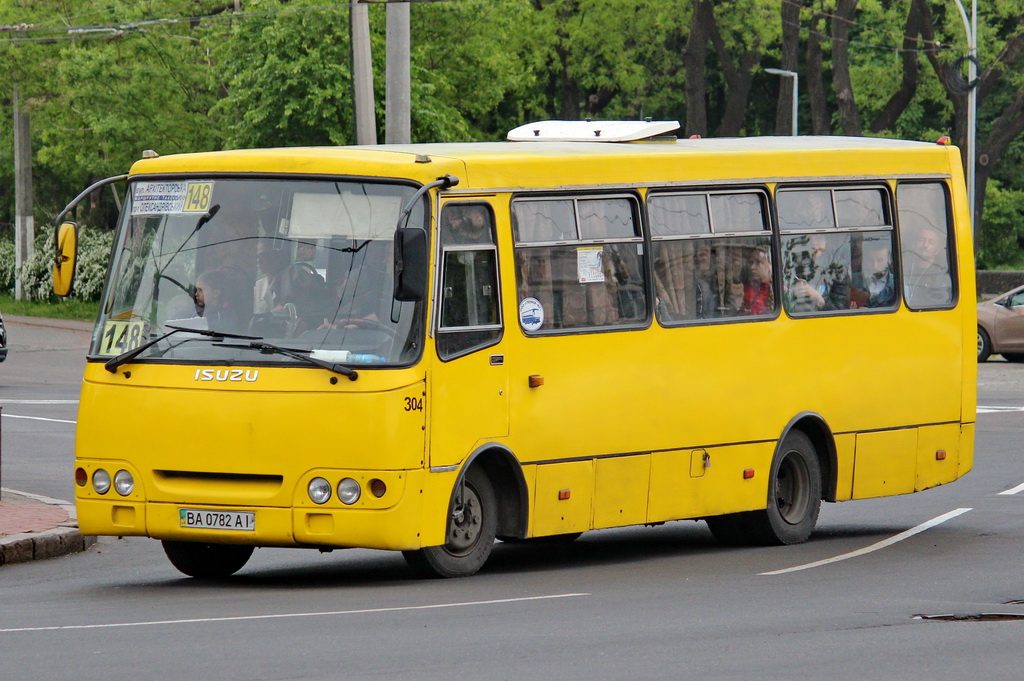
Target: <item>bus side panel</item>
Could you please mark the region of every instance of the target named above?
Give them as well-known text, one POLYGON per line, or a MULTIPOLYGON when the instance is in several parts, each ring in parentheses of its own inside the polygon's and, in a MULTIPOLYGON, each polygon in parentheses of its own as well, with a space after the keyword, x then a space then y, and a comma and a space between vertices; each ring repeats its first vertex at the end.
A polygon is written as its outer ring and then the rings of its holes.
POLYGON ((887 496, 913 492, 915 488, 917 458, 909 453, 917 451, 918 429, 914 428, 857 434, 853 491, 853 498, 858 499, 887 496))
POLYGON ((675 519, 692 518, 766 508, 768 481, 775 442, 716 447, 703 450, 682 450, 670 452, 659 452, 652 455, 650 496, 648 522, 658 522, 675 519), (705 453, 708 457, 702 469, 697 460, 705 453), (753 477, 744 477, 747 470, 753 470, 753 477))
POLYGON ((593 524, 594 529, 647 523, 648 496, 651 468, 651 455, 636 456, 599 459, 595 462, 595 482, 593 524))
POLYGON ((919 491, 956 480, 959 474, 959 447, 962 433, 960 424, 945 424, 943 425, 921 427, 918 432, 917 469, 915 491, 919 491))
POLYGON ((975 433, 975 423, 966 423, 961 426, 960 450, 959 451, 957 477, 965 475, 973 468, 975 433))
POLYGON ((591 528, 594 482, 594 461, 587 460, 537 466, 534 505, 534 511, 531 516, 531 526, 530 536, 544 536, 587 531, 591 528))
MULTIPOLYGON (((836 482, 835 501, 846 501, 851 499, 853 494, 855 459, 856 435, 852 433, 845 433, 833 436, 836 449, 836 461, 837 467, 835 480, 836 482)), ((828 480, 824 481, 826 489, 828 485, 828 480)))

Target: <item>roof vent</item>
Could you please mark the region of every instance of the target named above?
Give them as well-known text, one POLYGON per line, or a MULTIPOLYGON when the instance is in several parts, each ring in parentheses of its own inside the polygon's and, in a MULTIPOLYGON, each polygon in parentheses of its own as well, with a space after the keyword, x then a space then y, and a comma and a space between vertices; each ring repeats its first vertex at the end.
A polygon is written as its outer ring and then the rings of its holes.
POLYGON ((642 140, 672 132, 680 127, 679 121, 571 121, 549 120, 522 125, 508 132, 507 139, 511 141, 580 141, 626 142, 642 140))
POLYGON ((160 156, 156 151, 149 149, 142 151, 142 158, 149 159, 157 158, 160 156))

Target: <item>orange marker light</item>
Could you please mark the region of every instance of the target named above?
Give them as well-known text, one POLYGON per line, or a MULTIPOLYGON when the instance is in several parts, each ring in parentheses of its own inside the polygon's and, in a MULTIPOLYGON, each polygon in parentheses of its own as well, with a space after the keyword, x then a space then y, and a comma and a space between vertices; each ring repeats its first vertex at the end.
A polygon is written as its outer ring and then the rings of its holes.
POLYGON ((940 145, 947 146, 951 144, 951 140, 950 136, 942 136, 935 142, 940 145))
POLYGON ((571 494, 571 490, 567 489, 563 489, 558 491, 558 500, 566 500, 570 499, 571 494))
POLYGON ((743 478, 746 479, 750 479, 754 478, 755 474, 755 470, 753 469, 745 469, 743 472, 743 478))
POLYGON ((937 450, 935 456, 936 460, 942 461, 941 460, 946 460, 946 450, 937 450))
POLYGON ((529 387, 534 388, 544 385, 544 377, 539 375, 529 375, 529 387))

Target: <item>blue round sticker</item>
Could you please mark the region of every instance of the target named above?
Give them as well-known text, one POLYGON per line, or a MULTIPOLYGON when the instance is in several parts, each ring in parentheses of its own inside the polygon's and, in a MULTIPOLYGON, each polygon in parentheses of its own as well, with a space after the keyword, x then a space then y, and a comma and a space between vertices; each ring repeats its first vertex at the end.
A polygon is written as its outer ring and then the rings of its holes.
POLYGON ((520 322, 523 329, 529 332, 537 331, 542 326, 544 319, 544 311, 540 302, 535 298, 530 297, 521 301, 519 307, 519 312, 520 322))

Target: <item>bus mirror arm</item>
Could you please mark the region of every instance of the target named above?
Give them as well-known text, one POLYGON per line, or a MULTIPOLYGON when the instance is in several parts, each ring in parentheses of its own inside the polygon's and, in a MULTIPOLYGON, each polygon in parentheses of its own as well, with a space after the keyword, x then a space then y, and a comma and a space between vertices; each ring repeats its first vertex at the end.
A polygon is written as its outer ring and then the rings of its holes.
POLYGON ((408 223, 413 209, 426 192, 434 188, 446 189, 458 185, 460 179, 451 175, 445 175, 420 187, 409 200, 400 212, 394 240, 394 299, 398 301, 422 301, 426 296, 428 257, 428 235, 422 227, 409 227, 408 223))

